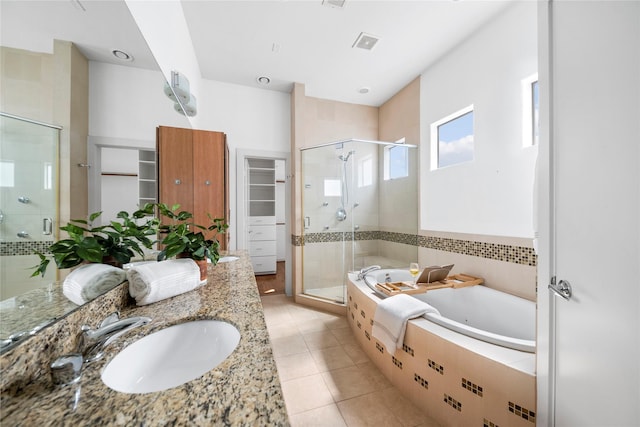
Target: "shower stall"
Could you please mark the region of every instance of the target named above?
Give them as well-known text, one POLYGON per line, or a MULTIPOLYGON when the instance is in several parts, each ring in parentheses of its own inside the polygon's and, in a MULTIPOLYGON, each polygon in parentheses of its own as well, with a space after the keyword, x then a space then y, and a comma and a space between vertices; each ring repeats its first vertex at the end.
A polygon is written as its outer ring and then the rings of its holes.
POLYGON ((372 265, 378 265, 384 268, 407 268, 411 262, 417 262, 418 196, 418 151, 416 146, 407 144, 352 139, 301 149, 302 164, 303 274, 302 294, 344 305, 346 299, 346 287, 347 273, 372 265))
POLYGON ((58 152, 60 127, 39 122, 0 112, 0 301, 23 294, 30 290, 45 286, 55 280, 56 274, 54 267, 49 269, 46 279, 31 277, 32 267, 40 261, 33 251, 45 252, 56 238, 58 210, 58 152))

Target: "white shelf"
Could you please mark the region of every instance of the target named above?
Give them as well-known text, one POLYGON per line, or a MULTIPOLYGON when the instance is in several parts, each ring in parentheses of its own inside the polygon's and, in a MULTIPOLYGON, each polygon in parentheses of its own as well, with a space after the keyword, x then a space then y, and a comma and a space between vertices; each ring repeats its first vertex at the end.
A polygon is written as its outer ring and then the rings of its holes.
POLYGON ((248 205, 248 228, 247 235, 253 267, 256 274, 273 274, 276 269, 276 240, 275 207, 276 192, 275 177, 275 161, 271 159, 247 159, 248 179, 247 187, 248 205))

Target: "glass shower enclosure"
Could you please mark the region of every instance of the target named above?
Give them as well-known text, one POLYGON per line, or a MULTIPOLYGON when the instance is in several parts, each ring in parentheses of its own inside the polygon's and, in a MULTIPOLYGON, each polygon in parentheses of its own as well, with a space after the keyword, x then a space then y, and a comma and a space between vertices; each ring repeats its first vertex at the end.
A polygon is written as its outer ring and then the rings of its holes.
POLYGON ((44 253, 56 238, 58 210, 58 152, 60 127, 50 125, 0 112, 0 300, 5 302, 24 293, 50 284, 56 277, 55 265, 50 266, 46 279, 39 277, 31 278, 32 266, 39 264, 39 257, 32 251, 37 250, 44 253))
POLYGON ((304 295, 340 304, 345 304, 347 272, 359 270, 367 266, 378 265, 382 268, 408 268, 409 264, 417 261, 418 197, 418 151, 416 146, 407 144, 352 139, 301 149, 303 187, 302 191, 303 223, 303 278, 302 291, 304 295))

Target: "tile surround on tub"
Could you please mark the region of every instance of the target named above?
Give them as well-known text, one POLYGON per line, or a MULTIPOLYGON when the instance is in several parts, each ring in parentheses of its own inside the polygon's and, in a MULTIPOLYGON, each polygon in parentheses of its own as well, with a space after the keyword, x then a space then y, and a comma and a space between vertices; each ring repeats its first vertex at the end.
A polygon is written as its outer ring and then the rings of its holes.
POLYGON ((357 231, 355 232, 339 232, 311 233, 300 236, 291 235, 291 243, 295 246, 302 246, 310 244, 349 241, 372 240, 380 240, 425 248, 495 260, 530 266, 537 266, 537 256, 532 247, 526 246, 527 239, 513 239, 501 237, 496 237, 496 241, 505 243, 486 241, 493 238, 489 235, 484 237, 467 235, 474 238, 459 238, 443 237, 435 235, 417 235, 386 231, 357 231), (520 244, 506 243, 510 241, 514 241, 520 244))

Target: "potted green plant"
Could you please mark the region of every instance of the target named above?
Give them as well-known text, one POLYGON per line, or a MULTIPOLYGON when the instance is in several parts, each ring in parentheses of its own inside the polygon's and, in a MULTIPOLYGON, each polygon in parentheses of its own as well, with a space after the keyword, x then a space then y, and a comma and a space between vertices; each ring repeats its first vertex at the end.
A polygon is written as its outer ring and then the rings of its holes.
MULTIPOLYGON (((145 256, 141 246, 150 249, 155 241, 159 220, 152 216, 154 212, 154 204, 147 204, 142 208, 130 214, 125 211, 119 212, 116 217, 122 221, 111 221, 109 224, 95 227, 91 224, 100 216, 102 212, 91 213, 88 220, 78 219, 72 220, 65 226, 59 228, 69 234, 67 238, 58 241, 49 246, 48 250, 59 269, 72 268, 85 262, 104 263, 119 266, 129 262, 137 254, 145 256), (140 220, 146 218, 145 222, 139 224, 140 220)), ((31 276, 44 275, 51 260, 50 257, 38 251, 34 251, 40 258, 40 263, 32 268, 36 269, 31 276)))
POLYGON ((206 279, 208 258, 214 266, 220 258, 219 251, 220 245, 216 234, 225 232, 228 227, 223 218, 214 218, 208 213, 211 224, 207 226, 196 224, 192 221, 193 214, 187 211, 179 211, 180 205, 169 206, 161 203, 157 205, 160 216, 164 216, 168 221, 158 226, 161 237, 162 249, 158 256, 158 262, 171 257, 190 258, 198 263, 201 271, 201 280, 206 279))

